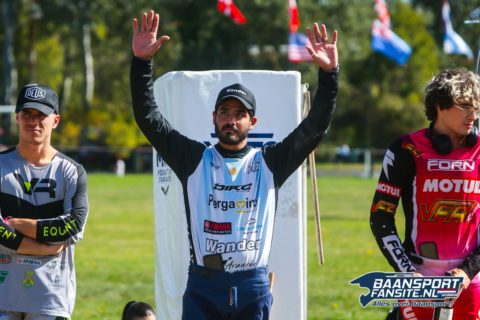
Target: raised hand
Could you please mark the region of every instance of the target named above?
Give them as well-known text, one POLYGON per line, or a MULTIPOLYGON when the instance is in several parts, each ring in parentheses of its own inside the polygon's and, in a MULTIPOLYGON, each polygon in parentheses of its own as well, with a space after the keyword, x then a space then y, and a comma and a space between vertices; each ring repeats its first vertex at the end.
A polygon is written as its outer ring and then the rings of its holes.
POLYGON ((325 24, 321 24, 321 31, 318 24, 314 23, 313 27, 313 31, 309 28, 307 28, 307 35, 310 42, 306 46, 306 48, 312 57, 315 64, 316 64, 321 68, 326 71, 335 69, 338 65, 338 54, 336 45, 338 34, 336 30, 334 30, 332 38, 331 43, 328 43, 328 37, 325 24))
POLYGON ((138 22, 135 17, 132 22, 133 30, 133 34, 132 47, 134 56, 141 59, 148 60, 152 58, 154 54, 158 51, 163 44, 171 38, 165 34, 158 39, 157 38, 157 34, 159 23, 160 18, 158 13, 155 13, 152 9, 148 13, 146 12, 143 13, 141 22, 141 26, 140 31, 138 27, 138 22))

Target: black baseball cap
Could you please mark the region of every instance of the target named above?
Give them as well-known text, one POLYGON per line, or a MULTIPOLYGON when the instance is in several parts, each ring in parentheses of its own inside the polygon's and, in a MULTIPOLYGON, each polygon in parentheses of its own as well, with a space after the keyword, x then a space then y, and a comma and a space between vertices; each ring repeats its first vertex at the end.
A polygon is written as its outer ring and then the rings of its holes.
POLYGON ((58 97, 54 90, 49 87, 45 85, 39 84, 27 84, 22 88, 20 92, 17 100, 15 112, 17 113, 25 109, 30 108, 35 109, 45 114, 49 115, 55 112, 57 115, 59 112, 58 97))
POLYGON ((231 85, 224 88, 220 91, 216 101, 215 108, 216 112, 221 103, 225 100, 229 98, 234 98, 240 101, 247 109, 252 111, 253 115, 255 115, 256 107, 256 103, 254 94, 248 89, 239 83, 236 83, 231 85))

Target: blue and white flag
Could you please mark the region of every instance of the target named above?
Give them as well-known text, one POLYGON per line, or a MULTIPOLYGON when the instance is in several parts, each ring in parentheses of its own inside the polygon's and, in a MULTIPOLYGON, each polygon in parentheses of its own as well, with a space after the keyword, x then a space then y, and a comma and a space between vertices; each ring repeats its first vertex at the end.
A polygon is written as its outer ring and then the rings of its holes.
POLYGON ((447 0, 444 0, 442 8, 442 14, 445 27, 445 32, 443 45, 443 49, 445 53, 450 54, 466 55, 469 59, 473 59, 473 55, 472 51, 468 45, 453 29, 450 17, 450 7, 447 0))
POLYGON ((401 65, 405 64, 411 54, 412 50, 410 46, 402 39, 391 30, 388 26, 384 24, 379 20, 375 19, 372 24, 372 37, 371 46, 372 50, 376 51, 384 55, 398 64, 401 65))

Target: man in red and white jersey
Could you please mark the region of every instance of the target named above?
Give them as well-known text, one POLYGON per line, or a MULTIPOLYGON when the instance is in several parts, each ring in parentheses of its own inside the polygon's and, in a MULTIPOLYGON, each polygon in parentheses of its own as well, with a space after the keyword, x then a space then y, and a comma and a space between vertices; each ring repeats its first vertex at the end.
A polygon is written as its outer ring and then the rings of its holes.
MULTIPOLYGON (((478 142, 478 130, 474 125, 480 110, 480 83, 477 75, 465 69, 451 68, 442 71, 432 79, 425 89, 425 111, 431 126, 400 137, 392 143, 384 156, 383 167, 372 203, 370 218, 371 228, 378 245, 392 267, 399 272, 414 272, 418 275, 431 276, 442 276, 447 273, 463 277, 461 293, 454 303, 454 320, 472 319, 480 319, 480 279, 478 274, 480 270, 480 179, 479 175, 480 163, 480 142, 478 142), (405 217, 405 236, 402 244, 395 225, 395 212, 401 198, 405 217)), ((404 307, 401 311, 404 319, 432 319, 433 308, 404 307)))

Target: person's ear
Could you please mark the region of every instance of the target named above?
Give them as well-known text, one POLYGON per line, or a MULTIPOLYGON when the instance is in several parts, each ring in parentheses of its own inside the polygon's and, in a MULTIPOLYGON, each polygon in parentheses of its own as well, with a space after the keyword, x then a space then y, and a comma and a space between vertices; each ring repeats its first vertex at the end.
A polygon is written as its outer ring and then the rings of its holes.
POLYGON ((216 123, 215 119, 216 121, 216 113, 214 110, 212 113, 212 120, 214 127, 216 123))
POLYGON ((251 116, 250 125, 250 130, 252 130, 257 122, 257 119, 254 115, 252 118, 251 116))
POLYGON ((60 119, 60 115, 56 114, 54 116, 53 130, 54 129, 58 126, 60 119))

